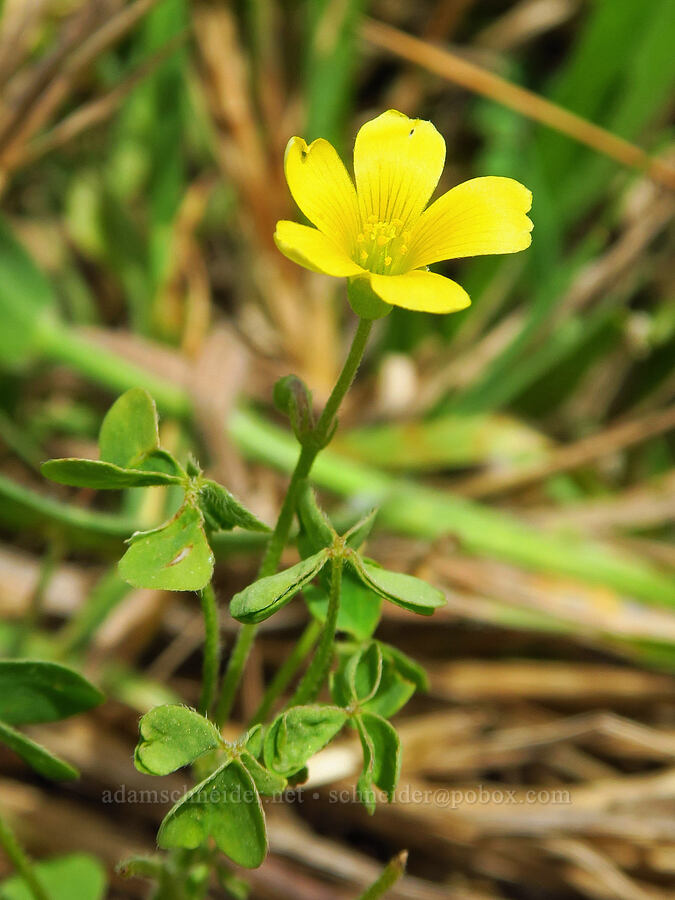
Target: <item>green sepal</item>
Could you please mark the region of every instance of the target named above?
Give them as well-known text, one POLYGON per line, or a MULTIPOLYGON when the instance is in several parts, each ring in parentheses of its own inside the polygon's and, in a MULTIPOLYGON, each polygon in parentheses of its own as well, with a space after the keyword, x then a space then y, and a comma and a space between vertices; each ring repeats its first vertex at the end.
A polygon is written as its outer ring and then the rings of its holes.
POLYGON ((121 577, 135 587, 164 590, 195 591, 203 589, 209 582, 213 573, 214 559, 204 531, 202 511, 186 503, 171 520, 159 528, 146 532, 138 532, 131 537, 129 547, 119 563, 118 568, 121 577))
POLYGON ((22 724, 31 724, 57 721, 95 707, 103 701, 104 695, 93 685, 75 670, 57 663, 38 660, 0 660, 0 720, 13 725, 22 724))
POLYGON ((311 392, 299 377, 291 374, 278 379, 274 386, 273 393, 273 401, 277 410, 288 417, 294 433, 300 444, 303 445, 312 438, 315 424, 313 413, 311 392))
POLYGON ((44 747, 13 728, 4 722, 0 720, 0 741, 12 750, 25 761, 28 765, 42 776, 55 780, 72 780, 79 777, 78 770, 52 753, 44 747))
POLYGON ((436 609, 445 605, 446 600, 442 592, 422 580, 410 575, 387 570, 372 562, 366 562, 359 555, 355 554, 348 558, 358 577, 370 588, 384 598, 410 611, 423 615, 432 615, 436 609))
POLYGON ((219 732, 214 723, 204 717, 194 710, 181 705, 163 705, 154 708, 144 715, 139 722, 140 740, 135 750, 134 763, 138 770, 150 775, 166 775, 193 762, 205 753, 223 746, 219 732))
POLYGON ((127 488, 174 484, 179 484, 183 481, 180 476, 161 471, 146 471, 139 468, 135 469, 122 468, 109 462, 74 458, 51 459, 41 464, 41 472, 47 478, 57 483, 74 487, 81 487, 102 490, 118 490, 127 488))
POLYGON ((234 759, 226 762, 181 798, 168 813, 161 824, 157 838, 158 845, 164 849, 196 849, 212 838, 219 849, 235 863, 246 868, 257 868, 264 861, 267 851, 267 838, 264 817, 259 795, 252 778, 241 763, 234 759))
MULTIPOLYGON (((106 888, 106 875, 104 867, 99 860, 88 854, 78 853, 34 862, 31 867, 37 880, 42 886, 49 900, 103 900, 106 888)), ((34 900, 33 893, 21 875, 14 875, 0 883, 0 900, 34 900)))
POLYGON ((269 532, 270 528, 247 509, 225 488, 217 482, 207 479, 202 482, 198 494, 198 502, 201 509, 209 526, 215 530, 229 530, 237 526, 250 531, 269 532))
POLYGON ((141 388, 133 388, 121 395, 111 406, 103 420, 99 434, 99 445, 100 459, 123 468, 133 468, 143 461, 148 455, 159 449, 159 439, 157 410, 153 399, 147 391, 141 388))
POLYGON ((266 733, 264 745, 264 758, 267 769, 288 777, 301 770, 310 758, 330 742, 346 723, 347 715, 343 709, 331 706, 309 705, 294 707, 278 716, 271 725, 266 733))
POLYGON ((349 303, 353 311, 361 318, 371 320, 382 318, 389 314, 393 307, 382 300, 372 289, 369 277, 356 276, 348 279, 347 294, 349 303))
POLYGON ((319 573, 328 560, 328 551, 324 549, 286 570, 259 580, 233 596, 230 607, 231 615, 239 621, 247 624, 261 622, 291 601, 295 595, 319 573))

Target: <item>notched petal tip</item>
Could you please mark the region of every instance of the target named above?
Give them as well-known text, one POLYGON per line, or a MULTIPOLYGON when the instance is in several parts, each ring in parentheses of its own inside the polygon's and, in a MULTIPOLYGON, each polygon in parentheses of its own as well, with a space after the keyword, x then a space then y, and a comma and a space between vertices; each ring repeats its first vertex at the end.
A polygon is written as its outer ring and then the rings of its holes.
POLYGON ((299 208, 315 226, 349 254, 353 247, 358 231, 358 206, 354 186, 336 150, 329 141, 319 138, 308 144, 302 137, 294 136, 287 144, 284 159, 284 171, 290 191, 299 208))

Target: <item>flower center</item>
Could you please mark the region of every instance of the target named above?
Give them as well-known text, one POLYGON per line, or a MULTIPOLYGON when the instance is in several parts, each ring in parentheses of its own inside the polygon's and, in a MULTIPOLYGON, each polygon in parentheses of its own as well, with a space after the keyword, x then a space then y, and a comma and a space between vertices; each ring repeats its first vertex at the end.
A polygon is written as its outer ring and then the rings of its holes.
POLYGON ((410 236, 410 232, 402 230, 403 224, 400 219, 382 222, 377 220, 376 215, 370 215, 357 236, 357 256, 356 261, 364 268, 376 274, 397 274, 403 271, 405 254, 407 253, 410 236))

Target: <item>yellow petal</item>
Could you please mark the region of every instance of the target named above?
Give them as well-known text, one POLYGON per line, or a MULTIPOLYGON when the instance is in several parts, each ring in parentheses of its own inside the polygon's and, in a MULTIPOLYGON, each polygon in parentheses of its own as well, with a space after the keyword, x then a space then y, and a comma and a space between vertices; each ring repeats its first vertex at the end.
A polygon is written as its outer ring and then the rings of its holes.
POLYGON ((370 280, 372 289, 381 299, 390 304, 412 310, 440 313, 448 313, 460 310, 470 305, 470 297, 459 284, 441 275, 423 270, 415 270, 399 275, 390 276, 382 275, 371 275, 370 280))
POLYGON ((293 137, 287 146, 284 163, 286 179, 293 198, 301 210, 313 224, 349 254, 353 252, 359 228, 358 206, 355 189, 347 170, 332 145, 324 139, 317 139, 308 146, 302 138, 293 137))
POLYGON ((517 252, 527 248, 531 242, 532 223, 525 213, 531 208, 532 193, 516 180, 503 177, 479 177, 460 184, 437 199, 422 215, 412 230, 407 261, 412 269, 443 260, 479 255, 517 252))
POLYGON ((390 110, 363 125, 357 135, 354 150, 354 167, 359 206, 363 221, 391 222, 396 219, 400 220, 402 229, 410 227, 427 204, 438 182, 445 161, 445 140, 430 122, 418 119, 411 119, 396 110, 390 110))
POLYGON ((345 277, 357 275, 363 271, 343 250, 317 229, 290 221, 278 221, 274 237, 276 245, 283 254, 301 266, 316 272, 339 277, 345 277))

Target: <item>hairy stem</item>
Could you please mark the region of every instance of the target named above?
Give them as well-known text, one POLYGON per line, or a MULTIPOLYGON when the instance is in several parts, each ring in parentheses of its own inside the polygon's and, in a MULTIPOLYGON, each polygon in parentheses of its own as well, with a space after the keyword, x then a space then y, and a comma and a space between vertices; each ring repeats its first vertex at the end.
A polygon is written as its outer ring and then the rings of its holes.
POLYGON ((335 635, 340 602, 343 560, 341 556, 334 556, 331 562, 331 576, 329 600, 325 623, 319 644, 311 663, 287 706, 288 708, 309 703, 316 699, 330 668, 333 657, 335 635))
MULTIPOLYGON (((298 490, 302 480, 308 476, 315 459, 331 434, 339 407, 353 381, 361 361, 372 325, 372 320, 360 319, 347 359, 316 426, 312 444, 303 447, 297 460, 275 528, 269 540, 258 574, 258 579, 275 573, 289 535, 295 512, 298 490)), ((257 625, 242 625, 240 630, 226 670, 216 714, 216 721, 220 726, 229 718, 241 677, 257 631, 257 625)))
POLYGON ((314 647, 321 632, 321 626, 318 620, 312 618, 299 638, 288 657, 280 667, 266 689, 262 700, 252 720, 249 724, 249 727, 265 720, 269 714, 275 702, 290 683, 302 664, 314 647))
POLYGON ((216 694, 220 659, 220 637, 219 620, 217 603, 213 587, 210 582, 200 593, 200 597, 205 629, 205 640, 203 653, 202 682, 201 692, 198 709, 204 716, 208 713, 213 703, 216 694))
POLYGON ((13 831, 0 815, 0 844, 16 870, 17 874, 21 876, 29 890, 35 900, 49 900, 48 894, 38 879, 33 868, 31 861, 19 843, 13 831))

